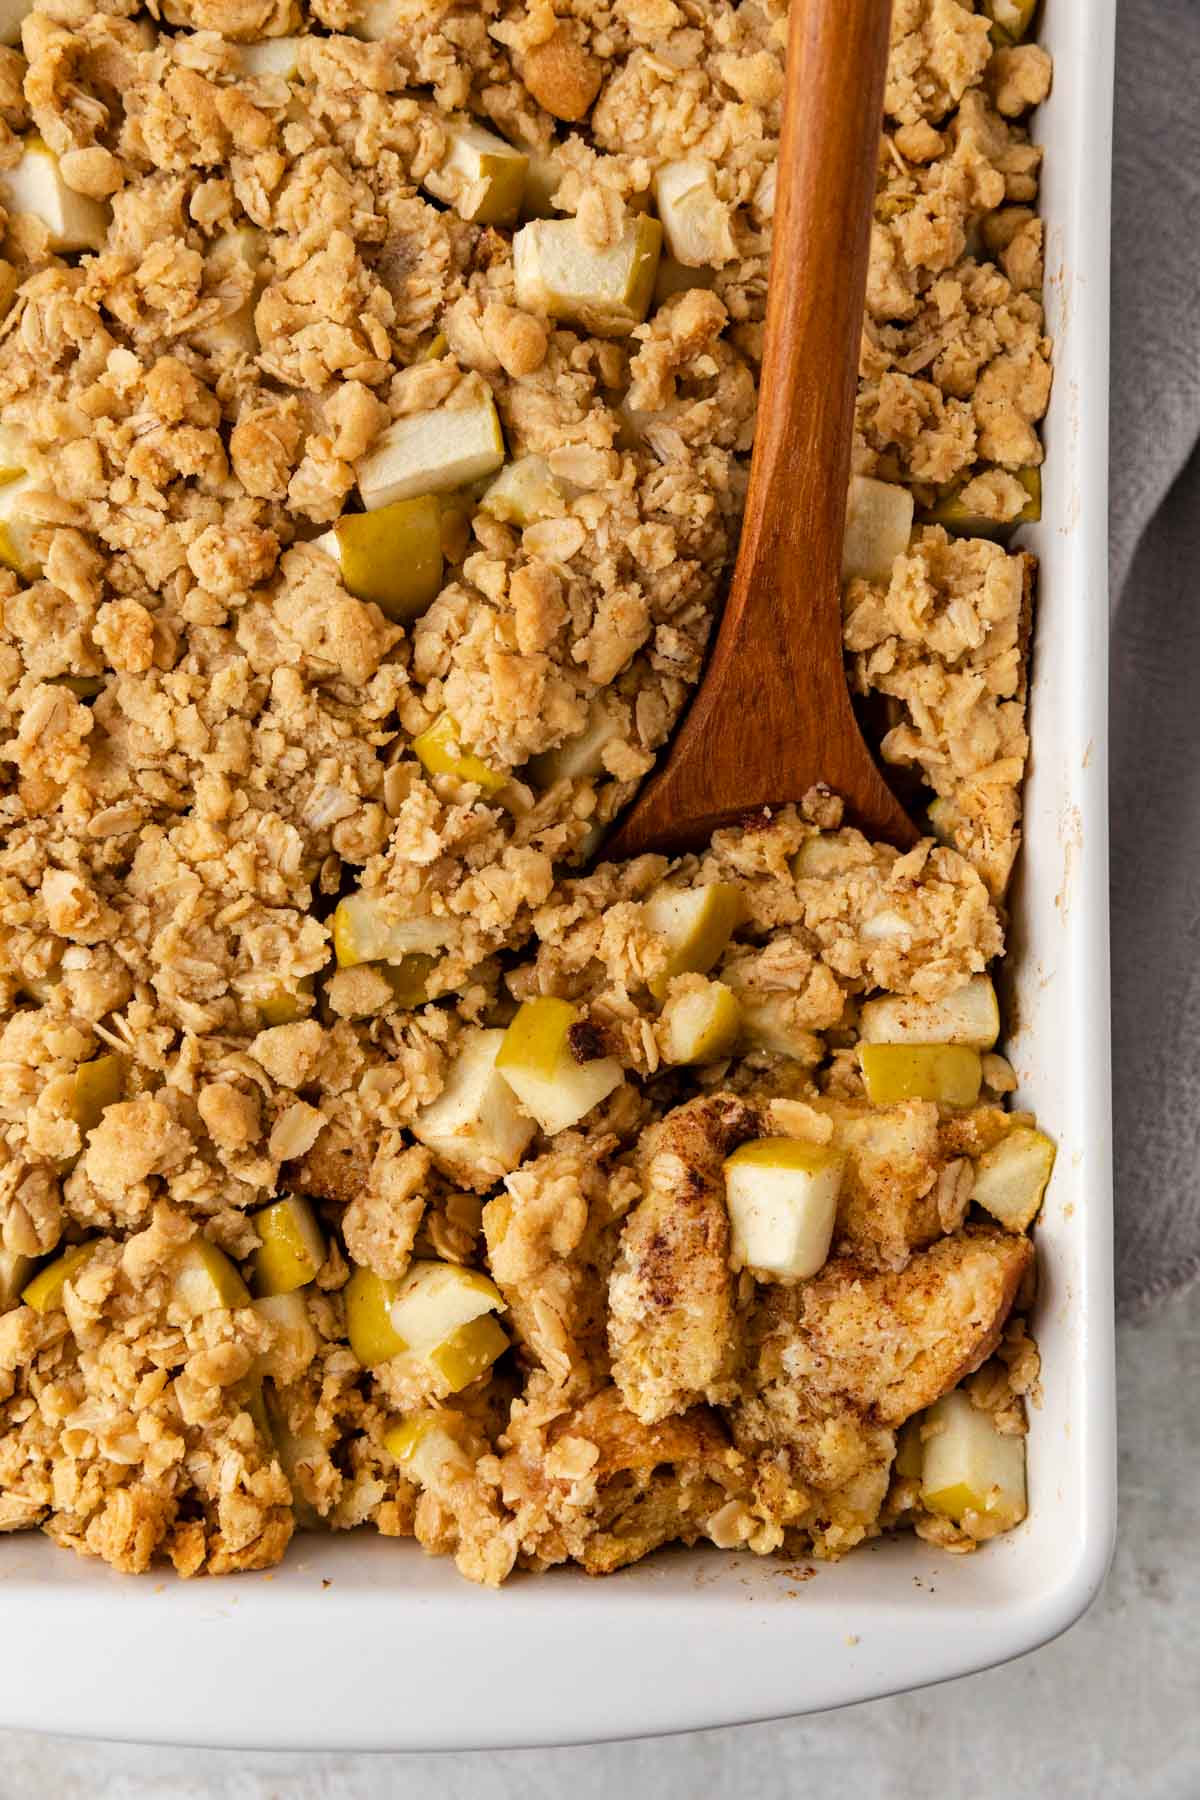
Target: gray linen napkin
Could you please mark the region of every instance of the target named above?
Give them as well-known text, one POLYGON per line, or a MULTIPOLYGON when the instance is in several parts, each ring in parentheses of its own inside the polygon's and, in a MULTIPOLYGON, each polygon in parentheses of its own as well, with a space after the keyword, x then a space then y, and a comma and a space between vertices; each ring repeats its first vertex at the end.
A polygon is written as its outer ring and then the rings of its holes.
POLYGON ((1120 1309, 1130 1313, 1196 1279, 1200 1272, 1200 157, 1200 0, 1123 0, 1119 9, 1113 250, 1114 352, 1113 360, 1111 574, 1114 601, 1111 686, 1114 1107, 1117 1165, 1117 1284, 1120 1309))

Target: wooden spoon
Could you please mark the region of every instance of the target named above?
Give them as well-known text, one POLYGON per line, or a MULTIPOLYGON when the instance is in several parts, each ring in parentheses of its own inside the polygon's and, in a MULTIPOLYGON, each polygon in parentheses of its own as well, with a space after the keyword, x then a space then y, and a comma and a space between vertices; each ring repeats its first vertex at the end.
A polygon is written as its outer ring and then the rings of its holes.
POLYGON ((604 860, 698 848, 719 828, 802 796, 822 781, 844 798, 849 818, 870 835, 909 848, 919 834, 879 773, 854 717, 843 663, 841 559, 867 267, 889 37, 891 0, 792 0, 783 130, 779 156, 773 251, 757 429, 740 548, 717 639, 701 686, 657 774, 646 785, 603 848, 604 860))

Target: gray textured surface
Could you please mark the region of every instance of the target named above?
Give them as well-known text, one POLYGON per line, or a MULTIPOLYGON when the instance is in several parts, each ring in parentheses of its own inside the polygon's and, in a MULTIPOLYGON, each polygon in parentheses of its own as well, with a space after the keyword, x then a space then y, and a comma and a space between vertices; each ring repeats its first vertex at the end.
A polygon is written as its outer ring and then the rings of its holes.
POLYGON ((402 1793, 404 1800, 668 1800, 699 1795, 744 1800, 847 1793, 869 1800, 910 1800, 967 1794, 987 1800, 1125 1800, 1194 1800, 1200 1791, 1200 1497, 1180 1397, 1192 1393, 1200 1354, 1200 1293, 1172 1302, 1148 1323, 1123 1327, 1120 1343, 1122 1519, 1118 1552, 1106 1593, 1088 1617, 1065 1638, 1017 1664, 936 1689, 822 1716, 770 1726, 579 1750, 392 1758, 168 1751, 0 1734, 0 1796, 10 1800, 50 1794, 57 1800, 144 1800, 220 1794, 230 1800, 379 1800, 402 1793))
POLYGON ((1200 564, 1200 369, 1200 237, 1193 228, 1200 202, 1200 8, 1197 0, 1120 0, 1113 250, 1114 333, 1112 495, 1112 576, 1116 603, 1112 678, 1114 1065, 1120 1304, 1126 1312, 1195 1278, 1200 1269, 1200 1092, 1200 1010, 1196 1002, 1200 914, 1195 898, 1200 836, 1200 630, 1195 574, 1200 564))
MULTIPOLYGON (((1200 434, 1200 330, 1194 298, 1200 281, 1200 237, 1180 222, 1193 220, 1200 200, 1200 111, 1194 101, 1200 86, 1200 4, 1195 0, 1119 0, 1113 194, 1113 355, 1112 568, 1114 597, 1122 592, 1135 549, 1191 455, 1200 434)), ((1127 591, 1131 603, 1152 610, 1155 598, 1140 580, 1127 591)), ((1181 528, 1183 521, 1171 521, 1166 535, 1181 528)))

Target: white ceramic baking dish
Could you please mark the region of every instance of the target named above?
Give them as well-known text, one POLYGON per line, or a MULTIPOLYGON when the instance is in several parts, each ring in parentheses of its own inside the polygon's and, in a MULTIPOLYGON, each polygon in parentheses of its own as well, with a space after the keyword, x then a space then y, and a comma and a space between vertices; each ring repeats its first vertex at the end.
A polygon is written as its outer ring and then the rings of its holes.
POLYGON ((1048 307, 1058 370, 1046 435, 1045 521, 1028 536, 1043 561, 1033 683, 1033 757, 1010 962, 1011 1051, 1021 1077, 1021 1097, 1060 1142, 1057 1170, 1038 1231, 1042 1278, 1035 1325, 1044 1360, 1045 1406, 1032 1418, 1030 1519, 1019 1531, 966 1560, 939 1555, 910 1537, 863 1550, 818 1571, 707 1550, 665 1554, 600 1583, 573 1572, 514 1580, 498 1595, 464 1584, 450 1563, 372 1535, 298 1540, 285 1567, 271 1574, 185 1583, 171 1576, 119 1577, 28 1535, 0 1542, 0 1725, 110 1737, 241 1746, 436 1748, 547 1744, 709 1727, 827 1708, 977 1670, 1034 1648, 1073 1623, 1103 1580, 1113 1535, 1115 1492, 1107 924, 1106 705, 1106 479, 1110 130, 1115 0, 1048 0, 1044 39, 1056 59, 1055 91, 1036 122, 1048 152, 1043 194, 1048 230, 1048 307))

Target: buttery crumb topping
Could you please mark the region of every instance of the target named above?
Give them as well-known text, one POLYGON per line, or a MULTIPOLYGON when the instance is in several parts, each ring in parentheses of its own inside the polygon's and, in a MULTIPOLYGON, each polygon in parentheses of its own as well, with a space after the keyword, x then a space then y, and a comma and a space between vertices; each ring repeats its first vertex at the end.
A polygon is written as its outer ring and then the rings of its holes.
POLYGON ((853 472, 900 527, 846 572, 846 672, 884 758, 920 784, 930 835, 904 856, 849 829, 830 792, 718 835, 700 855, 593 866, 605 829, 649 772, 695 686, 735 549, 753 445, 787 36, 786 0, 87 0, 33 0, 0 60, 0 1529, 33 1528, 127 1572, 167 1559, 182 1576, 271 1566, 296 1530, 375 1526, 490 1582, 571 1560, 599 1575, 672 1541, 832 1557, 899 1525, 962 1552, 1024 1516, 1024 1398, 1037 1395, 1038 1355, 1025 1330, 1035 1217, 1054 1151, 1011 1094, 988 971, 1004 950, 1004 895, 1018 845, 1035 560, 1010 535, 1037 514, 1050 371, 1031 114, 1050 88, 1049 57, 971 0, 896 0, 859 377, 853 472), (756 1143, 770 1147, 738 1211, 725 1164, 756 1143))

